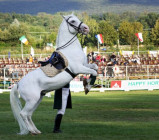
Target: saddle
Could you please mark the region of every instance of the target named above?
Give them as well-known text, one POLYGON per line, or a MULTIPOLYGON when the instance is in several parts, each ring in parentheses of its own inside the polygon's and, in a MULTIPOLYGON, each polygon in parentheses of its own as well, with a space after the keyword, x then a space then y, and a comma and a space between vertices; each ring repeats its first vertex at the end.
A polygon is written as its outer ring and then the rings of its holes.
POLYGON ((41 67, 41 69, 47 76, 52 77, 63 71, 68 65, 68 61, 64 55, 60 52, 58 51, 54 51, 49 60, 45 61, 39 61, 39 62, 41 65, 40 69, 41 67))
POLYGON ((54 51, 56 52, 53 52, 50 58, 48 59, 50 60, 44 61, 40 61, 38 62, 42 65, 40 66, 46 66, 48 64, 52 64, 50 65, 56 67, 54 68, 61 70, 59 69, 64 69, 66 67, 65 62, 63 58, 60 54, 61 53, 54 51))

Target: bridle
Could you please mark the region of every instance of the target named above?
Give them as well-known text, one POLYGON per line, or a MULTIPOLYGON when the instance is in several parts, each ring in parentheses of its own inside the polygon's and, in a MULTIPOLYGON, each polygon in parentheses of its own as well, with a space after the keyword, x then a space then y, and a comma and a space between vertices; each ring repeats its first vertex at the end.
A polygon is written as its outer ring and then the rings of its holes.
POLYGON ((73 16, 70 16, 67 20, 65 19, 66 20, 69 32, 71 33, 70 28, 69 30, 69 25, 74 28, 74 29, 78 31, 79 34, 80 28, 83 22, 80 22, 79 26, 78 24, 78 27, 69 22, 69 19, 73 16))
MULTIPOLYGON (((67 23, 68 29, 71 34, 70 28, 69 30, 69 25, 75 29, 76 31, 77 29, 77 33, 65 44, 57 48, 56 50, 64 49, 65 48, 74 42, 77 38, 75 39, 73 38, 77 37, 78 33, 80 32, 80 28, 83 22, 80 22, 79 26, 78 24, 78 27, 74 25, 68 21, 72 16, 70 16, 67 20, 63 17, 67 23)), ((82 34, 81 33, 81 35, 82 35, 82 34)))

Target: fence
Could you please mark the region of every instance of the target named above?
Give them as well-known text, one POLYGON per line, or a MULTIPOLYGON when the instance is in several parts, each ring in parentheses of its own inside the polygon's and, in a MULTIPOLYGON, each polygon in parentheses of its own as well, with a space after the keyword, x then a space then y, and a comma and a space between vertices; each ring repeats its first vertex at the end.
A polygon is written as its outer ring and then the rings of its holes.
MULTIPOLYGON (((45 57, 49 55, 51 55, 51 53, 44 53, 46 54, 42 53, 44 54, 34 54, 34 57, 40 58, 45 57)), ((9 57, 15 58, 21 58, 22 56, 22 54, 11 54, 11 56, 9 57)), ((94 53, 99 53, 103 55, 110 55, 114 52, 104 52, 100 51, 102 52, 96 52, 94 53)), ((139 51, 140 56, 142 54, 148 54, 148 51, 139 51)), ((0 58, 5 58, 3 59, 8 58, 8 56, 9 55, 0 55, 0 58)), ((27 57, 31 54, 23 54, 23 57, 27 57)), ((134 51, 134 55, 138 55, 138 51, 134 51)), ((116 55, 120 55, 120 52, 115 52, 116 55)), ((151 52, 158 52, 158 50, 154 50, 151 52)))
MULTIPOLYGON (((99 68, 98 71, 98 75, 95 83, 95 87, 98 88, 104 87, 105 88, 110 88, 110 82, 113 80, 126 80, 145 79, 159 79, 159 65, 134 65, 130 66, 119 66, 116 70, 115 66, 104 66, 99 68)), ((18 66, 18 68, 10 69, 10 66, 8 66, 4 68, 0 68, 0 89, 8 89, 13 83, 17 82, 24 76, 29 72, 37 68, 38 66, 38 65, 36 66, 31 64, 27 64, 24 66, 23 66, 24 64, 18 66)), ((73 80, 76 81, 82 81, 83 77, 83 75, 79 75, 73 80)))

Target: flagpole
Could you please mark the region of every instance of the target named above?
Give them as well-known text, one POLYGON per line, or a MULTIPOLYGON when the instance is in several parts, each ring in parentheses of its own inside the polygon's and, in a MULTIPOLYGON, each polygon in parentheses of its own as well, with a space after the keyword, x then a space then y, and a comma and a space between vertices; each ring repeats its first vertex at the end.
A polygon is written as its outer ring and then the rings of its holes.
POLYGON ((99 40, 98 42, 98 55, 99 53, 99 40))
POLYGON ((138 57, 139 55, 139 39, 137 39, 138 49, 138 57))
POLYGON ((21 48, 22 58, 23 60, 23 43, 21 41, 21 48))

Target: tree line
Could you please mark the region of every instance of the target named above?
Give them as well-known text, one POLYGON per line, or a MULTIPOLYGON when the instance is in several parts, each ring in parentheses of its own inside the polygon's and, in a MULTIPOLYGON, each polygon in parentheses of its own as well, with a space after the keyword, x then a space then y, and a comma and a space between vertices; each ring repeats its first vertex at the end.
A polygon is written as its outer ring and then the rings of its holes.
MULTIPOLYGON (((96 34, 102 34, 103 36, 104 42, 103 46, 112 47, 118 44, 118 39, 121 45, 131 45, 132 49, 134 50, 137 43, 137 38, 134 34, 139 32, 143 33, 144 42, 142 44, 146 47, 144 48, 149 50, 153 49, 157 49, 159 45, 159 14, 155 13, 141 13, 129 12, 125 12, 120 14, 110 13, 105 13, 98 15, 89 15, 86 13, 75 13, 82 21, 88 25, 90 29, 90 33, 84 37, 84 46, 93 47, 97 47, 97 41, 95 37, 96 34)), ((23 35, 25 35, 29 41, 30 44, 34 47, 42 49, 47 43, 53 43, 54 46, 55 44, 59 26, 62 21, 62 15, 66 15, 69 13, 57 13, 53 15, 45 13, 39 13, 36 15, 23 14, 9 13, 0 13, 0 46, 11 46, 9 47, 18 46, 20 43, 19 38, 23 35)), ((79 39, 82 40, 82 39, 79 35, 79 39)))

